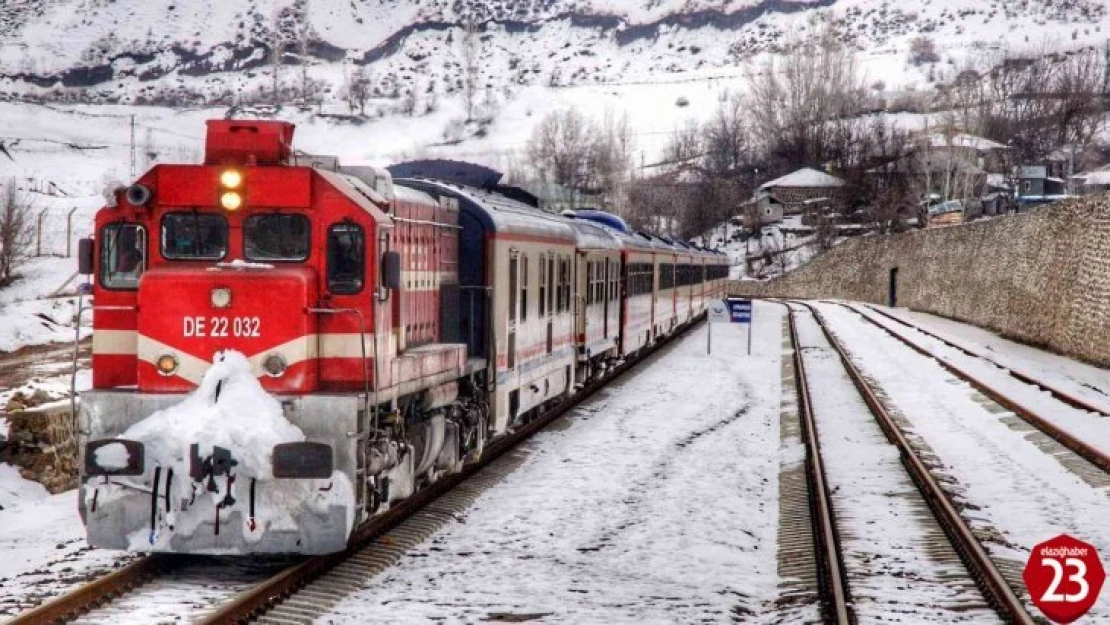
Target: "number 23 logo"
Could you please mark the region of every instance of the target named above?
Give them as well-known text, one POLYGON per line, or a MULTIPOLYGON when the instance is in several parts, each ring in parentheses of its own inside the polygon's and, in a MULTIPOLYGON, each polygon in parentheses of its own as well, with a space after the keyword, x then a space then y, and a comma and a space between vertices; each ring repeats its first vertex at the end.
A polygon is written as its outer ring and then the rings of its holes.
POLYGON ((1044 602, 1065 602, 1070 603, 1083 601, 1088 595, 1090 589, 1086 578, 1087 570, 1086 564, 1078 558, 1067 558, 1064 562, 1067 567, 1074 567, 1076 572, 1066 579, 1079 585, 1080 589, 1078 593, 1070 595, 1066 594, 1060 594, 1058 590, 1065 574, 1064 568, 1058 559, 1050 558, 1042 558, 1041 564, 1053 569, 1053 577, 1052 581, 1041 598, 1044 602))

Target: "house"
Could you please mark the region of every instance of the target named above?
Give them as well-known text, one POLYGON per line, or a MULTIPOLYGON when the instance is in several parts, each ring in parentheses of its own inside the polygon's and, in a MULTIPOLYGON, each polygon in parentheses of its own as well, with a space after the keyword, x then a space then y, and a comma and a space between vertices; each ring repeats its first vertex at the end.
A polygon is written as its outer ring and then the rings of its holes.
POLYGON ((1062 178, 1050 176, 1047 166, 1039 165, 1037 166, 1021 166, 1016 168, 1014 177, 1017 182, 1015 201, 1019 206, 1023 206, 1053 202, 1068 197, 1066 190, 1066 183, 1062 178))
POLYGON ((741 224, 750 230, 763 226, 781 222, 784 216, 784 206, 769 193, 763 190, 757 190, 752 198, 741 205, 741 224))
POLYGON ((1110 164, 1098 169, 1078 174, 1072 177, 1071 181, 1076 192, 1081 195, 1089 195, 1110 192, 1110 164))
POLYGON ((802 168, 792 173, 770 181, 760 186, 756 195, 756 200, 763 203, 771 213, 781 210, 781 215, 801 214, 806 211, 807 205, 812 206, 814 200, 825 200, 827 204, 837 205, 843 202, 845 182, 839 178, 811 168, 802 168))
POLYGON ((965 133, 943 132, 934 132, 920 138, 917 142, 918 151, 926 154, 928 158, 936 157, 951 162, 959 161, 985 172, 1004 172, 1006 155, 1010 147, 986 138, 965 133))

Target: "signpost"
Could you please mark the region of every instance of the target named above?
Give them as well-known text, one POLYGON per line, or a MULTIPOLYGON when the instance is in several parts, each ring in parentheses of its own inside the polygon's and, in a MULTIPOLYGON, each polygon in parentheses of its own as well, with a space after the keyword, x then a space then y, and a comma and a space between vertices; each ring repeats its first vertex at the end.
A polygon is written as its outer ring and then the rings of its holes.
POLYGON ((724 300, 710 300, 707 314, 709 325, 707 336, 707 354, 711 354, 711 328, 714 323, 742 323, 748 325, 747 354, 751 354, 752 314, 752 301, 748 299, 728 298, 724 300))
POLYGON ((748 299, 730 298, 725 299, 729 306, 730 314, 732 323, 742 323, 748 325, 747 348, 747 354, 751 356, 752 317, 752 300, 748 299))
POLYGON ((722 300, 710 300, 707 315, 708 324, 707 333, 707 355, 711 354, 711 331, 713 324, 720 323, 730 323, 730 315, 729 308, 726 302, 722 300))

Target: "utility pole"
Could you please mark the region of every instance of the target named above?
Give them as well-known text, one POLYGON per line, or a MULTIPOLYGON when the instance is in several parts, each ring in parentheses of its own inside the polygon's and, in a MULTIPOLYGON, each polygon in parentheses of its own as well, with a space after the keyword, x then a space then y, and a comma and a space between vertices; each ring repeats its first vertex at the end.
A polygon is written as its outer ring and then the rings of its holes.
POLYGON ((1102 89, 1103 111, 1110 110, 1110 37, 1106 41, 1104 49, 1104 71, 1102 89))
POLYGON ((134 180, 136 176, 136 149, 135 126, 135 116, 133 113, 130 117, 130 180, 134 180))

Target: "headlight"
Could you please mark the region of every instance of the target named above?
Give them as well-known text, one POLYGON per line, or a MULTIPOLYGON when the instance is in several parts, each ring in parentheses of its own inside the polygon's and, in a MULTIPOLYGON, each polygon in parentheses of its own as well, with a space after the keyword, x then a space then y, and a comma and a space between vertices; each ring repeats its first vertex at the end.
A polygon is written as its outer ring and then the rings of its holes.
POLYGON ((287 364, 284 358, 280 354, 274 353, 267 356, 263 362, 262 368, 266 374, 271 377, 278 377, 284 374, 287 368, 287 364))
POLYGON ((231 189, 237 189, 242 183, 242 174, 236 170, 225 170, 221 175, 220 180, 221 186, 231 189))
POLYGON ((233 191, 229 191, 222 194, 220 198, 221 205, 225 210, 234 211, 241 207, 242 203, 242 196, 238 193, 233 191))
POLYGON ((210 296, 211 305, 215 308, 226 308, 230 307, 232 298, 231 289, 224 287, 212 289, 210 296))
POLYGON ((160 374, 167 376, 173 375, 177 371, 179 364, 177 357, 171 354, 164 354, 157 359, 156 366, 160 374))

